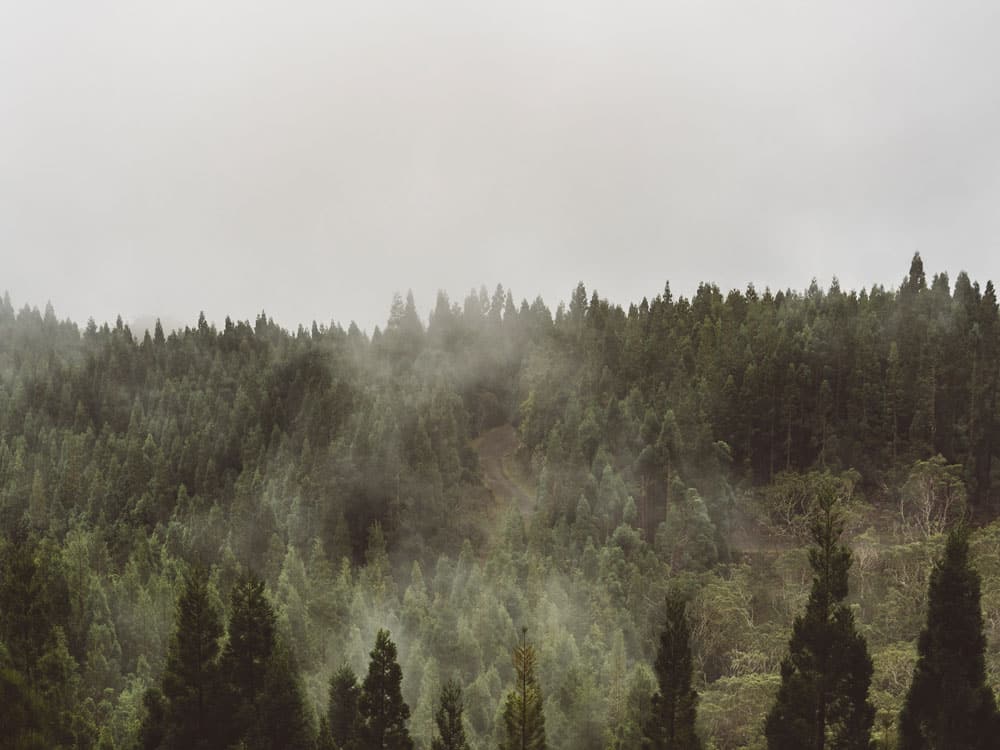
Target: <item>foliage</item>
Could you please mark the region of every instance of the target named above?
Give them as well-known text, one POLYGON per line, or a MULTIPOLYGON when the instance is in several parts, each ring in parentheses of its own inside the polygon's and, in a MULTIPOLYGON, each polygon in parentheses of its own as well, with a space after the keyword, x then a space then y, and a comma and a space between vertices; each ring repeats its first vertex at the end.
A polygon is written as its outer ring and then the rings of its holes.
POLYGON ((450 679, 442 688, 439 707, 435 717, 438 735, 431 743, 431 750, 469 750, 469 745, 466 738, 463 720, 463 705, 461 687, 456 681, 450 679))
POLYGON ((918 640, 918 658, 900 718, 900 747, 904 750, 947 748, 955 750, 986 748, 995 743, 1000 724, 994 693, 985 682, 985 641, 980 603, 980 578, 969 564, 967 532, 957 528, 949 535, 942 559, 937 562, 931 575, 928 598, 927 623, 918 640))
MULTIPOLYGON (((407 294, 393 301, 387 326, 369 333, 332 323, 284 330, 262 313, 253 320, 134 332, 122 321, 81 325, 0 298, 0 651, 6 684, 31 686, 14 701, 43 724, 47 748, 166 747, 193 721, 190 678, 203 679, 203 698, 237 720, 212 724, 234 744, 266 746, 271 718, 290 721, 286 730, 333 744, 331 674, 349 664, 357 702, 371 644, 383 627, 397 635, 401 693, 416 744, 430 744, 444 675, 461 685, 466 739, 473 750, 495 748, 503 734, 505 687, 516 684, 507 644, 517 622, 530 626, 537 649, 536 681, 544 685, 545 742, 555 748, 637 748, 656 687, 653 670, 666 591, 677 588, 688 600, 693 688, 700 694, 698 728, 707 748, 758 747, 796 615, 807 607, 813 577, 804 545, 815 512, 813 485, 828 473, 851 484, 843 542, 852 546, 850 610, 875 659, 871 696, 879 742, 894 736, 927 606, 929 575, 964 492, 972 563, 980 574, 986 685, 1000 688, 1000 526, 996 517, 1000 323, 993 284, 925 273, 917 256, 902 283, 893 288, 728 291, 704 283, 689 297, 663 292, 621 307, 578 285, 564 308, 481 288, 454 302, 442 293, 427 321, 407 294), (181 659, 179 603, 195 568, 204 569, 204 623, 194 629, 210 658, 181 659), (231 592, 253 570, 259 577, 252 609, 231 592), (262 640, 236 660, 241 617, 262 640)), ((349 708, 345 739, 361 725, 349 708)))
POLYGON ((939 454, 929 459, 915 462, 900 493, 900 513, 902 524, 910 533, 929 537, 944 532, 953 524, 962 520, 966 512, 966 494, 961 465, 948 465, 944 457, 939 454))
POLYGON ((410 711, 402 696, 401 690, 402 672, 397 660, 397 648, 390 639, 388 631, 380 629, 376 637, 375 645, 370 654, 371 659, 367 675, 362 684, 358 705, 363 724, 364 747, 385 750, 407 750, 414 747, 407 728, 410 711))
POLYGON ((810 551, 810 563, 815 574, 805 614, 796 618, 789 643, 789 655, 781 664, 781 682, 774 706, 767 717, 765 732, 770 750, 834 747, 857 750, 870 748, 874 709, 867 699, 873 668, 864 638, 856 632, 853 614, 843 602, 848 592, 848 575, 851 559, 850 551, 838 542, 843 528, 836 509, 836 488, 829 481, 819 497, 820 513, 813 527, 814 546, 810 551))
POLYGON ((654 666, 659 689, 652 699, 652 713, 647 722, 645 746, 659 750, 700 750, 702 744, 695 730, 696 708, 698 697, 692 686, 692 660, 690 648, 690 630, 686 618, 684 600, 675 594, 667 597, 665 625, 661 633, 654 666))
POLYGON ((330 677, 328 697, 327 712, 328 728, 333 745, 342 750, 354 750, 359 747, 362 736, 362 728, 359 710, 360 687, 354 673, 348 665, 344 665, 330 677))
POLYGON ((535 674, 537 658, 533 647, 527 640, 527 627, 522 629, 522 638, 512 652, 513 663, 516 674, 514 687, 508 692, 504 703, 502 720, 503 734, 500 745, 501 750, 545 750, 546 744, 545 723, 542 694, 535 674))

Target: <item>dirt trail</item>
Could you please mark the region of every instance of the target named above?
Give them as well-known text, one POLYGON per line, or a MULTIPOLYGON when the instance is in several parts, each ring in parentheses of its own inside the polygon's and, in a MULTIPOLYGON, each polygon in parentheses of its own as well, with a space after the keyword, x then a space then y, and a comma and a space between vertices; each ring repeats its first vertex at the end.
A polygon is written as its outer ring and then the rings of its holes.
POLYGON ((478 453, 485 486, 493 493, 497 506, 501 508, 511 505, 518 508, 523 516, 528 516, 534 513, 536 505, 534 495, 516 469, 514 454, 518 446, 518 437, 512 425, 506 424, 484 433, 472 443, 478 453))

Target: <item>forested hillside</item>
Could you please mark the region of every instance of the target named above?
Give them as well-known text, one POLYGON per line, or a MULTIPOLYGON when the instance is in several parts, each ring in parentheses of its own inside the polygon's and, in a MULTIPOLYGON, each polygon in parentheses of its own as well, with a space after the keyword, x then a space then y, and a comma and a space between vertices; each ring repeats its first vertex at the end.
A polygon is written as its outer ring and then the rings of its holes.
POLYGON ((525 746, 576 749, 660 747, 780 747, 774 717, 795 692, 782 686, 811 618, 840 623, 857 654, 859 686, 870 654, 869 717, 862 695, 854 722, 881 747, 898 747, 903 708, 917 664, 935 664, 927 588, 948 569, 982 600, 981 705, 1000 687, 1000 320, 994 284, 925 273, 918 255, 898 288, 771 290, 729 291, 705 283, 689 300, 669 291, 623 308, 580 285, 555 310, 502 289, 474 291, 459 305, 442 294, 425 322, 411 296, 393 300, 385 327, 370 334, 335 324, 285 330, 268 318, 137 333, 122 323, 84 326, 4 300, 0 306, 0 706, 11 748, 401 747, 510 748, 511 726, 532 729, 525 746), (697 729, 683 745, 656 736, 667 694, 679 696, 697 729), (822 603, 811 589, 821 555, 843 567, 822 603), (688 660, 669 661, 661 654, 686 644, 688 660), (668 690, 663 675, 689 675, 668 690), (965 519, 970 533, 945 534, 965 519))

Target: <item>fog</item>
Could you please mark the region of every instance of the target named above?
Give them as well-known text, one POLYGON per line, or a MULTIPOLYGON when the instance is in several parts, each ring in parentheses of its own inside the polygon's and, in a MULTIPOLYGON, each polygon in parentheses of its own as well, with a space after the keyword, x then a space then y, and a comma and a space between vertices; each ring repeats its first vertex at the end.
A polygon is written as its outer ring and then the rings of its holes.
POLYGON ((209 319, 250 318, 263 308, 284 326, 311 320, 384 324, 393 292, 412 288, 424 315, 441 287, 459 300, 472 286, 503 284, 529 300, 541 293, 552 306, 580 280, 618 303, 655 295, 669 277, 676 293, 690 294, 700 279, 732 286, 805 287, 814 275, 825 285, 837 273, 845 288, 900 281, 898 271, 917 250, 933 268, 996 277, 1000 144, 996 7, 988 3, 880 3, 877 7, 838 3, 623 3, 384 4, 235 2, 150 4, 6 3, 0 13, 0 281, 16 300, 42 305, 50 298, 61 316, 135 320, 154 316, 193 324, 192 311, 204 309, 209 319))

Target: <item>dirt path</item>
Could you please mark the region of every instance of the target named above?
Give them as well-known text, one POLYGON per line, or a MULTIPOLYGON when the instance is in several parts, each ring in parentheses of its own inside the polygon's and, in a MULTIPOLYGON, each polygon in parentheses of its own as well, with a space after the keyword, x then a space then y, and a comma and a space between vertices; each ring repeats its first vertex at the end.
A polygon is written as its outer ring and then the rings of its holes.
POLYGON ((536 504, 534 494, 516 468, 514 454, 518 446, 517 434, 512 425, 507 424, 487 431, 474 441, 473 445, 478 453, 485 486, 492 492, 498 508, 504 508, 512 505, 518 508, 524 517, 534 513, 536 504))

